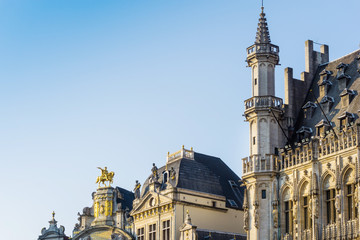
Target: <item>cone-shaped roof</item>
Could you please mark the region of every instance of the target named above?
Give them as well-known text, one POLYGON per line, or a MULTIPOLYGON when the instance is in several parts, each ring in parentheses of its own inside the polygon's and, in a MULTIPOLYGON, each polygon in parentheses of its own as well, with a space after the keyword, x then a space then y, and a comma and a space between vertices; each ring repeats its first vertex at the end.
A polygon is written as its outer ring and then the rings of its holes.
POLYGON ((270 37, 267 21, 265 17, 264 8, 263 6, 261 11, 259 21, 257 30, 255 43, 262 44, 266 44, 271 42, 270 37))

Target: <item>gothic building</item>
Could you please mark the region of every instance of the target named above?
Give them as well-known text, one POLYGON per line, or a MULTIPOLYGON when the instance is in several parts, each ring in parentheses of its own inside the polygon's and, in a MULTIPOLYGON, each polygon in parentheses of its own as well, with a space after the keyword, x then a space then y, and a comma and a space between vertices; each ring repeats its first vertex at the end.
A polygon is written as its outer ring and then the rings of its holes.
POLYGON ((285 69, 285 101, 275 95, 274 71, 279 62, 279 47, 271 43, 269 31, 263 7, 262 9, 257 30, 255 43, 247 49, 247 62, 252 72, 252 98, 245 100, 245 117, 250 126, 250 156, 243 159, 243 181, 246 186, 244 205, 244 228, 247 232, 248 239, 359 239, 359 184, 360 170, 359 166, 360 100, 358 96, 360 89, 360 49, 331 62, 329 62, 329 46, 321 45, 320 52, 314 51, 313 42, 309 40, 305 42, 305 54, 306 68, 299 79, 294 79, 291 67, 285 69))

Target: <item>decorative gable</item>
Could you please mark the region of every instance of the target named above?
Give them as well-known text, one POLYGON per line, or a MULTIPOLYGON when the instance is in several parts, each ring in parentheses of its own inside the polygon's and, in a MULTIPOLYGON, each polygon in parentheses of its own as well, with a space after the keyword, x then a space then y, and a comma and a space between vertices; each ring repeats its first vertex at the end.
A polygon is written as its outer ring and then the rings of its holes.
POLYGON ((355 91, 345 88, 340 94, 341 100, 341 104, 343 108, 348 107, 353 98, 354 95, 356 94, 355 91))
POLYGON ((339 89, 340 91, 346 88, 348 83, 351 78, 350 76, 346 74, 346 69, 347 71, 348 64, 341 63, 336 67, 338 72, 337 73, 337 79, 339 82, 339 89))
POLYGON ((314 111, 317 106, 316 104, 310 101, 308 101, 302 108, 304 112, 304 118, 307 119, 311 119, 314 111))

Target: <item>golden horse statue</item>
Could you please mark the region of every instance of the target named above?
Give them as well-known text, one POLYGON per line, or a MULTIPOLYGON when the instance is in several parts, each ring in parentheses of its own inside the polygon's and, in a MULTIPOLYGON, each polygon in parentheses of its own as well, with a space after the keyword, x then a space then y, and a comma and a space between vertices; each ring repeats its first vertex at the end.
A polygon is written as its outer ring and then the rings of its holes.
POLYGON ((106 188, 106 183, 104 182, 109 182, 109 187, 112 182, 113 184, 113 178, 115 174, 115 173, 111 171, 112 172, 108 172, 107 167, 106 167, 103 169, 99 167, 97 168, 100 169, 102 173, 101 176, 98 176, 96 182, 97 184, 98 182, 100 188, 100 183, 102 183, 106 188))

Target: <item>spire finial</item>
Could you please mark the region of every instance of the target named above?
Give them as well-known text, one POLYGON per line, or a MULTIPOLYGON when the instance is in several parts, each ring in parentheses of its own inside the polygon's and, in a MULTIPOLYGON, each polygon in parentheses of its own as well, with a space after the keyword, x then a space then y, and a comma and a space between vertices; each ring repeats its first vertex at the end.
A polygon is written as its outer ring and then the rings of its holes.
POLYGON ((264 9, 263 1, 264 0, 262 0, 262 4, 261 8, 262 14, 264 9))
POLYGON ((54 221, 55 214, 54 210, 52 213, 52 218, 54 221))

